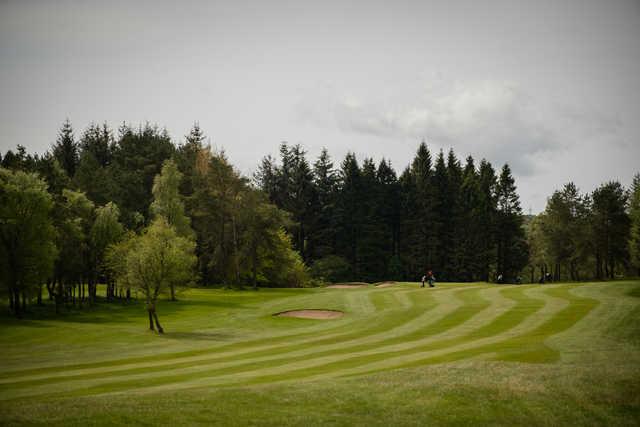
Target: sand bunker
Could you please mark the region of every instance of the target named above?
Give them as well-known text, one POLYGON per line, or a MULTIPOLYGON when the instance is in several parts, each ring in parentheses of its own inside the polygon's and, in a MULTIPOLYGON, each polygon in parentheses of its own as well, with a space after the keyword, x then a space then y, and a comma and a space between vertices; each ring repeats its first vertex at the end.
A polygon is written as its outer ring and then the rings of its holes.
POLYGON ((380 282, 375 284, 375 287, 382 288, 388 287, 396 285, 396 282, 394 281, 386 281, 384 282, 380 282))
POLYGON ((370 284, 363 282, 348 282, 346 283, 338 283, 327 286, 327 288, 337 288, 341 289, 354 288, 359 288, 366 287, 370 284))
POLYGON ((311 309, 306 309, 302 310, 294 310, 282 312, 274 314, 274 316, 287 317, 291 317, 313 319, 323 319, 321 320, 333 319, 341 317, 345 314, 341 311, 333 310, 311 309))

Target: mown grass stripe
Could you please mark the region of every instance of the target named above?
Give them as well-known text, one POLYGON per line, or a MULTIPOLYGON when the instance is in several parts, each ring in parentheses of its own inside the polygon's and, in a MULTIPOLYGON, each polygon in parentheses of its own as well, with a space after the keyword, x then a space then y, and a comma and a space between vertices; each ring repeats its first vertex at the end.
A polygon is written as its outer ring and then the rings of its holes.
MULTIPOLYGON (((303 340, 299 346, 315 343, 324 344, 324 343, 346 341, 359 337, 365 332, 371 334, 395 327, 407 320, 418 316, 426 311, 433 309, 436 305, 433 298, 423 295, 414 294, 408 299, 415 306, 403 312, 404 318, 396 316, 376 316, 373 322, 367 319, 360 322, 359 327, 352 326, 347 328, 350 332, 340 332, 336 334, 314 334, 311 339, 303 340)), ((124 371, 137 372, 146 370, 148 366, 127 369, 126 365, 122 365, 123 369, 116 369, 112 371, 113 367, 101 367, 90 374, 83 373, 73 374, 73 371, 61 368, 52 376, 47 376, 32 378, 31 376, 15 377, 2 380, 6 384, 12 384, 20 382, 30 383, 47 382, 49 378, 55 378, 59 376, 64 376, 62 380, 74 379, 91 376, 100 377, 115 371, 124 371)), ((296 345, 270 346, 256 350, 248 342, 246 347, 239 350, 245 352, 253 352, 257 354, 268 354, 272 349, 277 348, 281 351, 287 351, 296 345)), ((166 363, 157 364, 157 369, 162 370, 174 366, 187 365, 200 360, 195 358, 202 356, 196 356, 184 362, 178 361, 182 359, 169 358, 166 363), (173 364, 173 360, 179 360, 173 364)), ((244 353, 234 353, 230 355, 226 352, 216 352, 210 360, 233 360, 244 353)), ((374 295, 373 300, 382 299, 383 295, 374 295)), ((340 330, 346 329, 343 325, 340 330)))
MULTIPOLYGON (((419 336, 412 336, 412 339, 417 339, 421 336, 432 335, 437 332, 442 332, 466 321, 467 319, 488 306, 488 302, 478 298, 478 293, 479 287, 475 289, 468 289, 453 293, 460 295, 460 299, 467 303, 457 308, 453 316, 447 316, 432 324, 423 330, 419 331, 419 336)), ((227 375, 231 373, 240 373, 248 370, 252 371, 267 368, 275 361, 270 358, 270 360, 259 362, 250 361, 241 365, 220 367, 219 369, 205 372, 200 371, 188 374, 184 374, 171 376, 163 376, 155 378, 147 378, 145 382, 147 385, 154 384, 199 378, 205 375, 211 375, 218 373, 227 375)), ((141 378, 122 381, 117 383, 111 382, 107 385, 110 389, 114 389, 139 385, 141 378)), ((276 360, 283 364, 304 361, 309 359, 308 355, 306 354, 294 358, 290 357, 276 360)), ((347 353, 352 351, 350 347, 345 347, 338 351, 332 351, 313 354, 313 359, 328 354, 340 354, 347 353)), ((396 336, 388 340, 385 344, 391 344, 404 341, 401 336, 396 336)), ((100 390, 104 391, 105 386, 100 385, 100 390)), ((233 363, 237 363, 236 359, 233 363)))
POLYGON ((578 296, 570 292, 574 286, 561 285, 561 286, 543 290, 547 294, 557 298, 561 298, 569 302, 566 307, 552 315, 535 328, 525 333, 498 342, 431 357, 424 357, 411 362, 398 364, 375 370, 359 372, 358 375, 364 375, 368 373, 391 369, 408 368, 425 365, 452 362, 480 356, 484 354, 495 354, 494 359, 506 361, 515 361, 529 363, 551 363, 558 360, 558 352, 545 344, 546 339, 567 330, 584 318, 600 303, 597 299, 578 296))
MULTIPOLYGON (((227 352, 218 353, 207 359, 197 358, 190 358, 186 362, 171 358, 168 362, 152 366, 137 367, 127 369, 125 364, 122 369, 112 370, 106 367, 95 372, 74 374, 68 370, 61 369, 55 376, 31 377, 15 377, 1 380, 0 390, 3 384, 26 384, 31 385, 48 383, 50 379, 56 378, 60 381, 67 381, 79 379, 100 378, 113 372, 122 373, 128 373, 151 372, 187 366, 200 361, 216 361, 221 362, 238 359, 238 357, 255 357, 280 352, 289 352, 312 344, 316 345, 343 342, 361 337, 363 333, 373 334, 393 328, 434 308, 436 304, 432 297, 423 295, 413 294, 410 300, 415 307, 403 312, 403 318, 386 312, 386 316, 377 316, 373 323, 369 320, 361 322, 360 327, 349 327, 350 331, 346 333, 342 332, 332 335, 314 334, 311 340, 304 340, 298 344, 278 346, 270 346, 265 349, 252 350, 248 345, 245 352, 228 355, 227 352), (417 302, 418 297, 421 297, 421 302, 417 302)), ((388 299, 388 296, 374 295, 373 299, 379 304, 383 298, 388 299)))
MULTIPOLYGON (((307 378, 314 375, 321 370, 329 374, 339 372, 349 365, 365 362, 369 364, 375 359, 394 357, 419 353, 436 348, 443 348, 460 342, 465 339, 461 337, 454 340, 444 340, 438 343, 433 343, 395 352, 376 353, 366 356, 359 356, 347 359, 347 363, 343 360, 336 361, 311 368, 306 367, 299 370, 293 370, 272 375, 257 376, 253 373, 244 371, 243 381, 250 384, 291 379, 307 378)), ((535 311, 535 304, 527 307, 521 307, 522 303, 530 302, 531 298, 521 295, 519 289, 506 289, 502 292, 508 297, 516 301, 516 306, 510 310, 510 316, 504 313, 488 324, 472 331, 464 337, 476 339, 502 333, 516 326, 518 318, 526 319, 528 311, 535 311), (511 322, 506 321, 511 315, 511 322)), ((569 306, 558 313, 554 314, 552 318, 524 336, 538 336, 545 327, 556 322, 561 314, 567 312, 576 300, 569 298, 569 290, 556 289, 546 289, 544 293, 569 300, 569 306)), ((189 376, 180 375, 175 377, 160 377, 154 380, 144 382, 146 387, 151 387, 189 381, 189 376)), ((112 383, 102 386, 92 387, 88 390, 92 393, 110 392, 125 389, 134 384, 117 383, 112 383)), ((486 346, 482 346, 475 350, 476 352, 480 350, 491 351, 496 348, 496 343, 486 346)), ((206 371, 197 373, 197 377, 206 379, 208 374, 213 372, 206 371)), ((509 340, 505 340, 504 343, 518 343, 523 337, 517 337, 509 340)), ((545 332, 549 334, 556 334, 558 329, 556 328, 545 332)), ((456 354, 466 353, 463 351, 450 353, 454 359, 456 354)), ((223 372, 224 378, 234 373, 223 372)), ((87 390, 83 390, 82 394, 86 394, 87 390)), ((268 369, 268 365, 261 368, 268 369)), ((139 381, 134 382, 139 386, 139 381)), ((347 351, 352 352, 353 348, 347 351)), ((438 360, 438 357, 432 359, 438 360)), ((466 354, 470 354, 467 350, 466 354)))

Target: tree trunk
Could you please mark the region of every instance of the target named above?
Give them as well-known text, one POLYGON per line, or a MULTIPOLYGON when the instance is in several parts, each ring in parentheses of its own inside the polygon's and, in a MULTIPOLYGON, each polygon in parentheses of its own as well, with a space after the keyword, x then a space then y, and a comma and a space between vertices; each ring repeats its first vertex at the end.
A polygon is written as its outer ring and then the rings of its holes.
POLYGON ((54 299, 54 288, 55 284, 54 283, 51 279, 47 279, 47 281, 46 285, 48 293, 49 299, 50 301, 54 299))
POLYGON ((42 300, 42 283, 39 287, 37 298, 37 304, 38 306, 42 306, 43 305, 42 300))
POLYGON ((22 312, 26 312, 27 302, 27 300, 25 292, 22 292, 22 312))
POLYGON ((175 288, 174 284, 171 284, 170 287, 171 297, 171 301, 176 301, 175 292, 175 288))
POLYGON ((253 254, 252 277, 252 281, 253 289, 257 291, 257 252, 255 249, 253 254))
POLYGON ((240 285, 240 273, 239 269, 238 250, 237 233, 235 215, 232 215, 233 236, 234 252, 234 261, 235 275, 236 285, 240 285))
POLYGON ((64 303, 65 293, 64 287, 60 281, 57 282, 59 283, 54 284, 54 289, 58 288, 56 289, 58 290, 54 293, 55 303, 55 314, 59 314, 60 310, 60 306, 64 303))
POLYGON ((14 308, 14 313, 15 315, 19 320, 22 316, 20 306, 20 299, 19 292, 18 290, 14 290, 13 294, 14 304, 13 302, 14 308))
POLYGON ((164 331, 159 322, 158 319, 155 309, 154 309, 152 313, 153 314, 153 318, 155 321, 156 326, 159 333, 163 335, 164 331))
POLYGON ((149 329, 153 331, 155 330, 154 328, 153 319, 152 310, 150 309, 148 309, 149 325, 149 329))

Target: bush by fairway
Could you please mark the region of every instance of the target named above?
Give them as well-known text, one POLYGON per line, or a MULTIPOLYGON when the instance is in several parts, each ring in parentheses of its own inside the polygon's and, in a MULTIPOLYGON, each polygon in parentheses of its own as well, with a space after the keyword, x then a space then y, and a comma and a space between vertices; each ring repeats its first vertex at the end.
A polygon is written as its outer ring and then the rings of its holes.
POLYGON ((440 284, 432 290, 412 283, 349 289, 265 289, 258 292, 192 288, 176 302, 162 302, 157 308, 167 332, 163 337, 146 331, 146 314, 141 303, 99 305, 92 309, 57 318, 41 313, 21 322, 5 315, 0 322, 0 424, 82 425, 146 423, 150 424, 291 425, 520 424, 592 425, 637 424, 640 420, 640 281, 602 283, 507 286, 483 284, 440 284), (323 320, 276 317, 274 313, 308 308, 344 311, 342 318, 323 320))

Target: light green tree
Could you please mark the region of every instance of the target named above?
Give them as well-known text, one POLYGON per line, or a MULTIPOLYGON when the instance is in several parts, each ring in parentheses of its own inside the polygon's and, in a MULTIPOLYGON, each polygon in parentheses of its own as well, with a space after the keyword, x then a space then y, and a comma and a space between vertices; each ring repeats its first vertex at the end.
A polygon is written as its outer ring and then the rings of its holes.
MULTIPOLYGON (((190 218, 185 213, 185 208, 182 196, 179 191, 180 185, 183 175, 178 169, 176 163, 172 160, 166 160, 163 164, 160 174, 156 175, 152 191, 154 199, 151 205, 150 209, 153 215, 157 218, 164 218, 169 226, 173 227, 178 235, 192 240, 194 236, 191 226, 190 218)), ((170 291, 171 301, 176 301, 176 286, 182 285, 180 283, 170 284, 170 291)))
POLYGON ((185 208, 184 203, 179 191, 180 185, 183 175, 178 169, 176 163, 172 160, 166 160, 163 164, 162 169, 160 174, 156 175, 152 190, 154 200, 151 205, 151 211, 154 216, 160 216, 164 217, 169 225, 175 228, 176 232, 183 237, 189 237, 193 235, 190 218, 185 213, 185 208))
MULTIPOLYGON (((91 260, 92 270, 89 281, 89 293, 92 302, 95 297, 96 283, 100 274, 107 276, 107 270, 105 264, 105 254, 108 247, 120 240, 124 233, 124 228, 119 221, 120 212, 116 204, 110 202, 105 205, 96 209, 96 217, 90 232, 91 252, 91 260)), ((112 281, 107 280, 107 298, 115 297, 115 289, 112 281)))
POLYGON ((117 275, 117 279, 136 289, 144 296, 149 319, 149 328, 154 331, 154 323, 159 333, 165 332, 158 320, 156 306, 159 296, 169 290, 192 280, 194 276, 194 270, 197 260, 194 254, 195 246, 192 240, 178 235, 174 229, 169 225, 164 218, 157 218, 141 235, 114 247, 110 254, 111 265, 116 264, 114 269, 117 275), (114 261, 115 256, 123 257, 123 261, 114 261))
POLYGON ((26 307, 26 302, 31 291, 39 287, 51 273, 56 255, 56 248, 54 242, 54 229, 50 215, 53 203, 45 182, 34 174, 0 168, 0 285, 8 295, 10 308, 18 318, 26 307), (22 297, 22 305, 19 298, 22 297))

